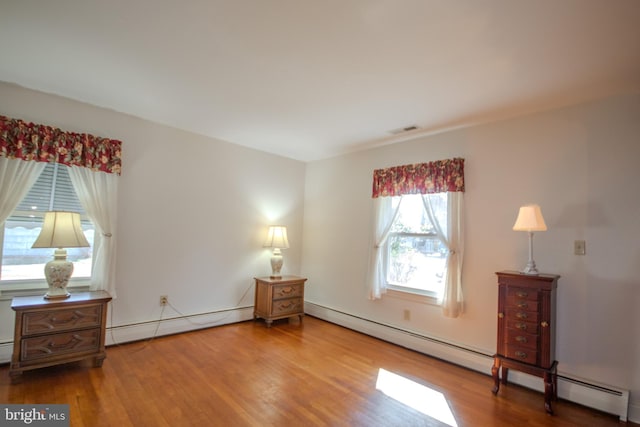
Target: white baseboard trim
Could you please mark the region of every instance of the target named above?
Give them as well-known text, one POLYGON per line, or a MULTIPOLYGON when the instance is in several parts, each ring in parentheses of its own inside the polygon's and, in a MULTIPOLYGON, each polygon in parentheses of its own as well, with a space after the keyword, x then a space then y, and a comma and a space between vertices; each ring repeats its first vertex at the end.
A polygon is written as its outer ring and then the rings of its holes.
MULTIPOLYGON (((469 348, 462 345, 423 335, 408 330, 367 319, 309 302, 305 302, 305 313, 319 318, 395 344, 413 350, 486 374, 491 376, 491 369, 493 362, 492 354, 469 348)), ((564 399, 608 413, 618 415, 622 422, 627 420, 630 405, 632 410, 632 421, 640 418, 638 405, 629 404, 629 391, 580 379, 572 378, 558 373, 558 397, 564 399)), ((510 369, 509 376, 509 381, 540 392, 544 392, 544 385, 539 378, 510 369)), ((492 386, 489 380, 488 388, 492 386)))
POLYGON ((10 342, 6 342, 0 343, 0 363, 7 363, 11 361, 12 354, 13 350, 13 343, 11 340, 10 342))
POLYGON ((157 336, 163 336, 240 322, 253 319, 253 306, 246 306, 237 308, 205 313, 170 318, 154 321, 108 327, 106 333, 106 346, 147 339, 157 336))

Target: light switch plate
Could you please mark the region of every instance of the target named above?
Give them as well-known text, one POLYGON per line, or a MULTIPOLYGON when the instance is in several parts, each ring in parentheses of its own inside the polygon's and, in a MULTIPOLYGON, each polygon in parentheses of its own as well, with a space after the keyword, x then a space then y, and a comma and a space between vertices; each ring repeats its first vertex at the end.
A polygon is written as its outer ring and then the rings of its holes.
POLYGON ((585 255, 586 253, 586 244, 585 240, 575 240, 574 243, 574 254, 577 255, 585 255))

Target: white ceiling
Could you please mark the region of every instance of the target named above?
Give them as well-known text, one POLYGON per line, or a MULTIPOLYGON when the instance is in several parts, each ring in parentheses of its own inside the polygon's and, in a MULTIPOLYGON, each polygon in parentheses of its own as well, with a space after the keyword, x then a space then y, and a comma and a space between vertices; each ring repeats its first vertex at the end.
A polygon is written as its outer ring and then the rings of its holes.
POLYGON ((407 138, 388 133, 414 124, 422 128, 411 135, 433 132, 584 101, 613 94, 640 90, 640 0, 163 0, 0 0, 0 80, 82 101, 190 131, 304 161, 312 161, 407 138))

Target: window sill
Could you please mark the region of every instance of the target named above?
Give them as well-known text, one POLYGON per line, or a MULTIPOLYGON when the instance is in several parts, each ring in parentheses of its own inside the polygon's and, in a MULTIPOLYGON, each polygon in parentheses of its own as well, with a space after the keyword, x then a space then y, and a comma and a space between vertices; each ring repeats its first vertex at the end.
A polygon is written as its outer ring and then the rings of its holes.
POLYGON ((389 297, 406 300, 419 303, 438 306, 442 305, 438 303, 438 299, 435 294, 429 292, 416 290, 412 290, 407 288, 391 287, 387 287, 387 291, 385 295, 389 297))
MULTIPOLYGON (((0 281, 0 300, 10 300, 14 297, 19 296, 24 296, 43 295, 47 292, 48 288, 46 281, 42 279, 40 280, 30 280, 0 281)), ((90 288, 90 278, 81 278, 73 279, 72 277, 66 289, 70 292, 75 292, 88 291, 90 288)))

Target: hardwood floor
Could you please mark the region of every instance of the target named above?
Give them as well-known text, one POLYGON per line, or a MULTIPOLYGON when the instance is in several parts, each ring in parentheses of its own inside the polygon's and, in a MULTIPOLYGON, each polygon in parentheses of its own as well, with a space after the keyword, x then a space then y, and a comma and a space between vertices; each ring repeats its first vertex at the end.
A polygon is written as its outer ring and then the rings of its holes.
POLYGON ((70 405, 71 426, 345 426, 601 426, 636 425, 622 423, 614 416, 601 413, 561 400, 554 405, 556 416, 545 415, 542 394, 510 384, 502 387, 498 396, 493 396, 491 378, 308 316, 301 322, 276 321, 268 330, 262 321, 246 322, 155 339, 151 341, 109 347, 103 368, 90 368, 72 364, 26 372, 21 383, 10 385, 7 366, 0 367, 0 401, 7 403, 66 403, 70 405), (400 390, 407 392, 428 410, 443 409, 444 415, 426 415, 376 389, 376 383, 388 378, 401 381, 400 390))

